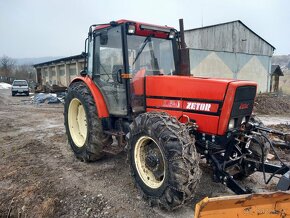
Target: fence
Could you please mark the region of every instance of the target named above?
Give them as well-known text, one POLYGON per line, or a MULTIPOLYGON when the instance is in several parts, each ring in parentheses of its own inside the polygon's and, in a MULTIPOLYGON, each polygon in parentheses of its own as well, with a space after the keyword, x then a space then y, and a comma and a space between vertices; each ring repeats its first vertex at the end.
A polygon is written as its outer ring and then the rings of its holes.
POLYGON ((4 82, 7 83, 12 84, 13 80, 17 78, 12 77, 0 76, 0 82, 4 82))

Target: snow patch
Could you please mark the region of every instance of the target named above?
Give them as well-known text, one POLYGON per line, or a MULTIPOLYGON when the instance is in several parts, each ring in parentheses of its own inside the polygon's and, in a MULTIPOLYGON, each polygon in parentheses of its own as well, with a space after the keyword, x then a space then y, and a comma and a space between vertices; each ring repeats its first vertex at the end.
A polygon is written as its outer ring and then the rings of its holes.
POLYGON ((7 89, 11 88, 12 85, 8 84, 9 83, 0 82, 0 89, 7 89))

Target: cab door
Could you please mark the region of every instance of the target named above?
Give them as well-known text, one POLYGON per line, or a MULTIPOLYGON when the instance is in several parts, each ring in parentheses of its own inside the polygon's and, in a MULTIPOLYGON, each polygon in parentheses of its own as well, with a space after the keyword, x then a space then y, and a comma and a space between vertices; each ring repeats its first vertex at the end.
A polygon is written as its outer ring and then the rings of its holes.
POLYGON ((95 82, 100 89, 106 101, 107 105, 110 115, 123 116, 127 115, 127 103, 126 88, 125 81, 122 79, 121 74, 124 73, 124 64, 122 38, 122 31, 121 26, 116 27, 100 31, 95 33, 94 41, 93 68, 93 78, 95 82))

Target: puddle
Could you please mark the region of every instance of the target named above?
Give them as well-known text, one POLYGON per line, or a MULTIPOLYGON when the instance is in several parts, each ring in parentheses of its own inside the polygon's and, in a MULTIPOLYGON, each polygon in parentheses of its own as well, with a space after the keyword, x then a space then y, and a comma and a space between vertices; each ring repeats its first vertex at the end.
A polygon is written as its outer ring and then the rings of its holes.
POLYGON ((268 126, 266 125, 271 125, 286 124, 290 124, 290 117, 284 117, 276 116, 265 115, 261 116, 257 116, 264 124, 264 125, 268 126))

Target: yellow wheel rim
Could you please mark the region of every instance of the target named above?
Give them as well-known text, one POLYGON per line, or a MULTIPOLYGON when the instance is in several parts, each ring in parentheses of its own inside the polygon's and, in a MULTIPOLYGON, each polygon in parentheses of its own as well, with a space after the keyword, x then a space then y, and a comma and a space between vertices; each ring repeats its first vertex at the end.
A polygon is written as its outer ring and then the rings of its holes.
POLYGON ((68 123, 70 134, 76 146, 81 147, 85 144, 87 136, 87 123, 86 114, 83 106, 79 99, 75 98, 70 102, 70 104, 68 110, 68 123))
POLYGON ((138 140, 135 145, 134 154, 135 165, 138 173, 143 182, 149 187, 153 189, 155 189, 159 188, 163 184, 165 176, 165 169, 164 165, 165 163, 163 153, 162 153, 160 148, 156 142, 150 137, 146 136, 141 136, 138 140))

